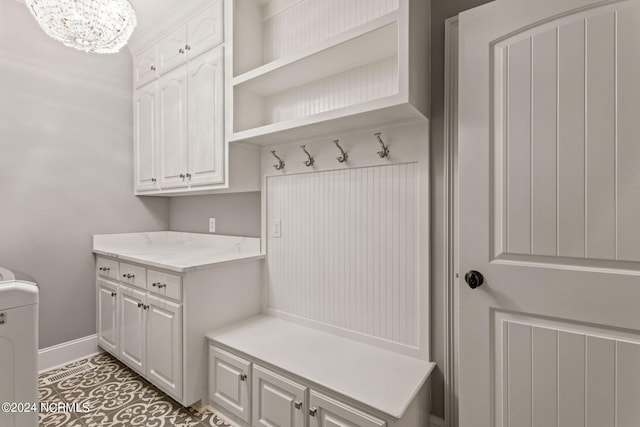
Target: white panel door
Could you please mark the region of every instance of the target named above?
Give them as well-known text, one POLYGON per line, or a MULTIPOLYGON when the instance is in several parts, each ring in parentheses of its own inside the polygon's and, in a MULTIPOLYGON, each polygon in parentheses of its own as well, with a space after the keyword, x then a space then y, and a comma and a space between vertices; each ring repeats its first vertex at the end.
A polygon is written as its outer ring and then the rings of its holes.
POLYGON ((222 43, 224 34, 223 29, 223 2, 220 0, 216 0, 213 4, 195 17, 190 20, 187 24, 187 56, 191 60, 208 49, 222 43))
POLYGON ((118 346, 117 310, 118 285, 114 283, 101 279, 97 279, 98 300, 97 331, 99 345, 104 349, 117 356, 118 346))
POLYGON ((159 155, 160 169, 159 184, 161 188, 186 187, 188 182, 187 144, 187 67, 183 66, 174 70, 160 79, 158 91, 159 103, 158 111, 159 129, 159 155))
POLYGON ((188 95, 188 159, 189 185, 215 184, 224 182, 224 123, 223 72, 223 51, 221 47, 212 50, 189 62, 188 95))
POLYGON ((134 168, 135 190, 140 191, 157 190, 156 163, 157 125, 156 121, 157 109, 157 83, 153 82, 135 91, 134 108, 134 168))
POLYGON ((263 427, 304 427, 307 414, 307 403, 305 397, 307 388, 289 379, 254 364, 253 369, 253 394, 252 398, 253 420, 253 425, 263 427))
POLYGON ((209 355, 209 397, 214 402, 245 421, 250 423, 251 402, 250 404, 251 388, 251 374, 250 376, 251 363, 241 358, 214 346, 210 346, 209 355))
POLYGON ((182 400, 182 314, 181 305, 149 295, 147 299, 147 328, 146 333, 147 343, 147 373, 150 380, 163 390, 178 400, 182 400))
POLYGON ((120 286, 119 328, 120 340, 120 352, 121 360, 129 366, 144 375, 146 372, 145 359, 146 345, 145 308, 146 298, 145 293, 126 286, 120 286))
POLYGON ((309 423, 310 427, 382 427, 386 426, 386 422, 373 416, 315 391, 311 390, 310 397, 309 423))
POLYGON ((459 102, 459 313, 458 334, 460 427, 526 426, 539 427, 596 426, 634 427, 640 423, 640 319, 638 305, 640 298, 640 147, 638 143, 640 102, 640 1, 558 0, 554 1, 498 0, 460 15, 459 102), (479 286, 478 276, 466 278, 465 273, 475 270, 483 275, 484 282, 479 286))
POLYGON ((187 31, 185 26, 181 26, 181 27, 173 31, 159 41, 157 46, 158 48, 158 73, 162 75, 183 64, 187 61, 187 31))
POLYGON ((134 58, 134 87, 138 88, 152 81, 157 78, 157 45, 153 45, 153 46, 143 51, 134 58))

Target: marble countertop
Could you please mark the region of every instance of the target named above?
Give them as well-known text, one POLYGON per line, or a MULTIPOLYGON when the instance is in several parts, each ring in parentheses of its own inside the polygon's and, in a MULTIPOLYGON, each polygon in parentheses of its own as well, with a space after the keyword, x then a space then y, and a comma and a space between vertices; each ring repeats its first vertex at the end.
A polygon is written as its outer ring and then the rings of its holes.
POLYGON ((181 273, 192 270, 205 269, 221 263, 265 258, 261 251, 259 238, 164 231, 156 232, 95 235, 93 235, 93 253, 111 257, 124 261, 130 261, 181 273))

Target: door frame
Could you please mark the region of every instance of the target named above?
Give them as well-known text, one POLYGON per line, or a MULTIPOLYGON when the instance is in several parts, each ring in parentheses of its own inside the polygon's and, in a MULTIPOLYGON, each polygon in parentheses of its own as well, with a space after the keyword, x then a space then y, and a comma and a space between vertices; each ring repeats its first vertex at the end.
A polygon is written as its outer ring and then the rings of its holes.
POLYGON ((444 266, 445 288, 443 294, 445 341, 443 375, 444 373, 444 418, 446 427, 458 427, 458 365, 459 361, 456 344, 458 339, 457 325, 458 321, 458 297, 457 286, 459 279, 458 267, 459 263, 458 248, 458 222, 459 214, 458 205, 458 108, 458 44, 459 20, 457 15, 445 20, 444 77, 444 208, 445 230, 444 248, 445 256, 444 266))

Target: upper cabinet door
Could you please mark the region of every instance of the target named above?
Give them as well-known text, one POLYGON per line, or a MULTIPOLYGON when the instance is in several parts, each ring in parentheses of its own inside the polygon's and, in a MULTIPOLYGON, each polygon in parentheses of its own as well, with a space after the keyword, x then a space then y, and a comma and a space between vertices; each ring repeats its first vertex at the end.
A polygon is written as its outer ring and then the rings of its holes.
POLYGON ((157 82, 153 82, 148 85, 136 90, 134 101, 134 161, 135 191, 148 191, 157 189, 156 180, 156 163, 155 159, 156 153, 157 128, 156 125, 157 91, 157 82))
POLYGON ((224 147, 223 110, 224 106, 223 93, 223 47, 218 47, 189 62, 188 107, 188 130, 189 152, 188 160, 189 180, 190 185, 216 184, 224 182, 224 147))
POLYGON ((203 11, 187 23, 187 43, 186 47, 188 55, 190 59, 194 58, 208 49, 223 42, 223 6, 222 1, 218 0, 214 4, 203 11))
POLYGON ((169 71, 186 62, 187 58, 186 52, 187 40, 187 32, 186 27, 182 26, 173 31, 159 41, 158 46, 158 71, 160 75, 162 75, 169 71))
POLYGON ((142 52, 134 58, 134 86, 138 88, 152 81, 157 78, 157 45, 155 45, 142 52))
POLYGON ((181 187, 188 185, 187 142, 187 118, 186 114, 187 104, 187 67, 180 67, 160 79, 158 92, 159 100, 158 112, 159 130, 159 184, 161 188, 181 187))

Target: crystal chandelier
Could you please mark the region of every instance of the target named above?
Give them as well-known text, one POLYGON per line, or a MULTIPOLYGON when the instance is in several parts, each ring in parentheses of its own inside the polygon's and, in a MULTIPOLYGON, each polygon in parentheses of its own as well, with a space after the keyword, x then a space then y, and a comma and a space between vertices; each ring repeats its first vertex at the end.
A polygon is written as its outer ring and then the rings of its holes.
POLYGON ((129 0, 26 0, 26 4, 34 17, 46 34, 68 46, 82 51, 94 53, 116 53, 126 44, 137 23, 135 11, 129 0))

